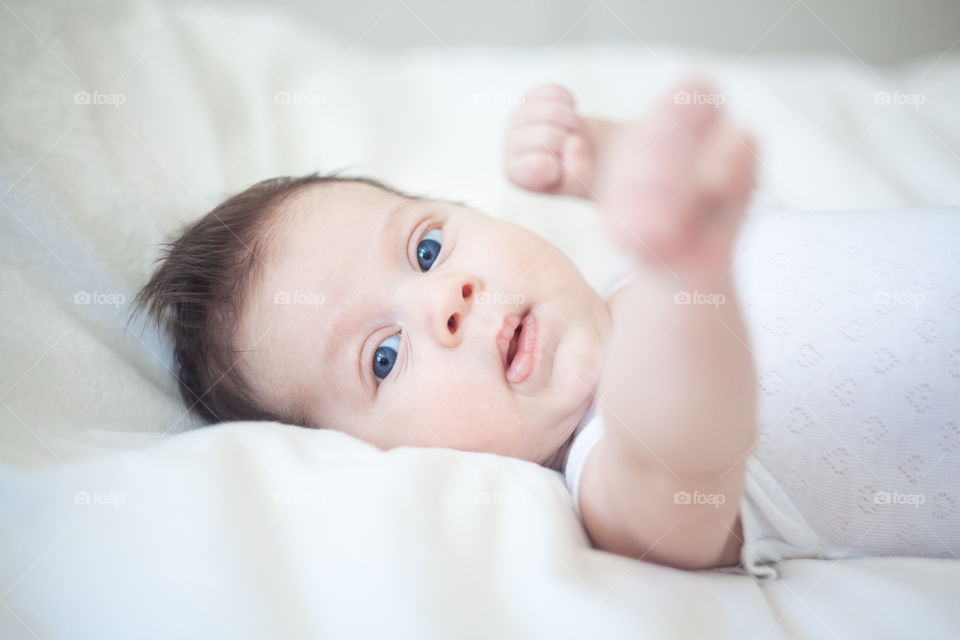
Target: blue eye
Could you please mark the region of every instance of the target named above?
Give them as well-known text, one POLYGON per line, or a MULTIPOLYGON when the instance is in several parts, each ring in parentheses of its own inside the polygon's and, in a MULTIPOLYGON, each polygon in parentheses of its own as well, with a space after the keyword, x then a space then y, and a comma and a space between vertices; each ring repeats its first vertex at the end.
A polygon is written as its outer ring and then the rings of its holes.
POLYGON ((376 351, 373 358, 373 371, 378 380, 382 380, 388 376, 397 360, 398 350, 400 342, 400 334, 395 334, 381 342, 376 351))
POLYGON ((442 241, 442 232, 438 229, 432 229, 424 235, 417 248, 417 257, 419 266, 423 272, 428 272, 441 251, 442 241))

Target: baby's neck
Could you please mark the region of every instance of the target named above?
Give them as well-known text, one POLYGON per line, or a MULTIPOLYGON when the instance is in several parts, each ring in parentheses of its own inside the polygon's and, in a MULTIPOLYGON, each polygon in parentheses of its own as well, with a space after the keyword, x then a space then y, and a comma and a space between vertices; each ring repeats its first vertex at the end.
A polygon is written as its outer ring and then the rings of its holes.
POLYGON ((557 471, 562 473, 567 455, 574 439, 577 433, 577 429, 580 425, 593 402, 592 395, 591 400, 578 414, 577 420, 567 437, 558 449, 544 460, 540 462, 541 466, 557 471))

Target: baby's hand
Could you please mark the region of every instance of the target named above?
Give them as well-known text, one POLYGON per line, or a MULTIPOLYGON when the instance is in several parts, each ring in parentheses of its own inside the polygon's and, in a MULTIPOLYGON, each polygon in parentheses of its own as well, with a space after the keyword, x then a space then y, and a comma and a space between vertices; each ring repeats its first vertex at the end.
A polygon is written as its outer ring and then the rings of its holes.
POLYGON ((547 84, 533 88, 524 95, 523 101, 515 111, 508 125, 505 138, 505 169, 508 179, 521 188, 542 193, 588 197, 592 187, 593 143, 587 123, 576 113, 573 95, 561 86, 547 84))
POLYGON ((735 129, 726 121, 721 106, 724 97, 710 86, 702 83, 689 83, 677 87, 663 98, 649 117, 619 128, 607 143, 598 160, 596 189, 600 204, 606 211, 614 240, 623 248, 653 266, 697 276, 715 277, 724 275, 729 269, 734 240, 755 181, 755 161, 754 146, 749 136, 735 129))

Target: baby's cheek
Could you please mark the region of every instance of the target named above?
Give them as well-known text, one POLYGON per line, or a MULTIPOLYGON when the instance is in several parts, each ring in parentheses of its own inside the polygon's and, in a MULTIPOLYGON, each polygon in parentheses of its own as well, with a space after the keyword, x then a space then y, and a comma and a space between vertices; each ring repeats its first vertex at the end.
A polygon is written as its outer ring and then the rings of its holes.
POLYGON ((414 436, 422 442, 421 446, 439 446, 464 450, 486 452, 495 452, 502 447, 500 428, 505 422, 503 416, 499 415, 497 407, 501 404, 484 392, 483 388, 469 383, 458 376, 450 376, 445 384, 435 380, 430 392, 410 401, 409 409, 414 421, 410 426, 414 436))

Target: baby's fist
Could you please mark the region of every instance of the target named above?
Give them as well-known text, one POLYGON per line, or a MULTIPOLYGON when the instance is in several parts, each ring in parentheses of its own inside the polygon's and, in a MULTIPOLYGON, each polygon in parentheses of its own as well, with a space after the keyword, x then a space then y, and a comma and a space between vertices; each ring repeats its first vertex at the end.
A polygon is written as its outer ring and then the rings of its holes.
POLYGON ((576 112, 574 97, 567 89, 558 85, 539 85, 527 92, 511 118, 505 134, 505 171, 508 179, 521 188, 542 193, 588 197, 592 177, 592 149, 586 125, 576 112))

